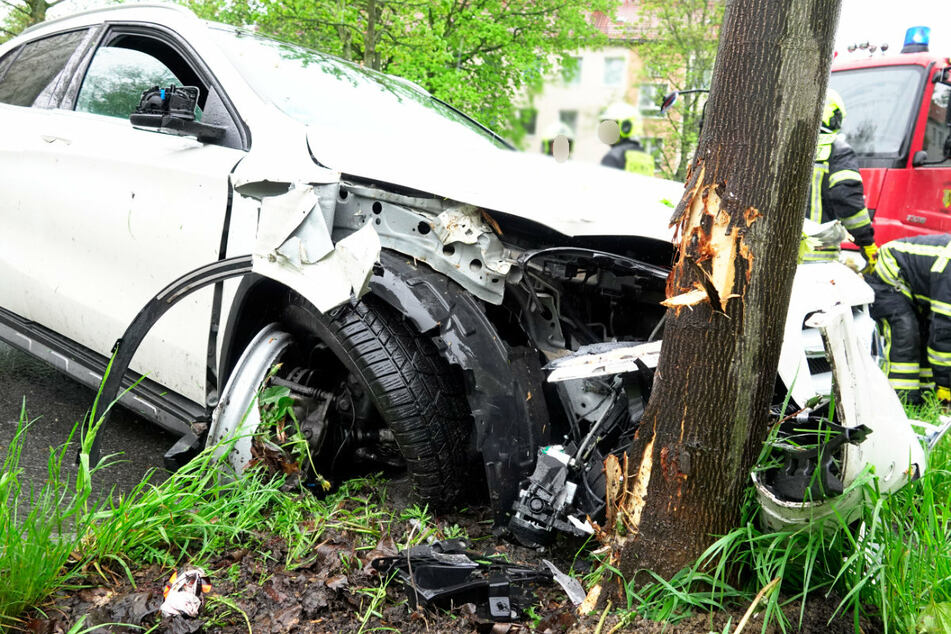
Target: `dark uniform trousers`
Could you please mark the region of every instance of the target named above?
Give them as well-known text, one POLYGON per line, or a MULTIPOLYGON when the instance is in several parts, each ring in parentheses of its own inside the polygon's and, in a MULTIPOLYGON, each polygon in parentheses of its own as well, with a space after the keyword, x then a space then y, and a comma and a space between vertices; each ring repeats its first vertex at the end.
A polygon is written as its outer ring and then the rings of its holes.
POLYGON ((921 390, 951 387, 951 269, 947 266, 951 255, 951 235, 943 234, 899 239, 884 245, 880 250, 875 272, 865 277, 876 293, 871 312, 878 324, 885 343, 886 369, 890 385, 911 402, 920 402, 921 390))

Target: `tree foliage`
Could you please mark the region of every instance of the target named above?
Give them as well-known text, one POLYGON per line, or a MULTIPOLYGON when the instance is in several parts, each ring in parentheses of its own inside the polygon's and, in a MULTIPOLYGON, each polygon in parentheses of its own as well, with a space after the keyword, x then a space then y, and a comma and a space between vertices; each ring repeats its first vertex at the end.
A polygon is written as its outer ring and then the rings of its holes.
POLYGON ((319 50, 415 81, 440 99, 471 114, 486 125, 518 142, 523 133, 514 103, 518 94, 537 92, 544 77, 570 60, 570 55, 579 49, 602 46, 607 39, 587 18, 595 10, 612 16, 618 0, 436 0, 432 1, 364 0, 355 3, 344 0, 264 0, 254 3, 234 3, 227 0, 185 0, 202 17, 259 28, 262 33, 319 50))
MULTIPOLYGON (((663 79, 671 90, 709 89, 717 50, 719 27, 723 20, 724 4, 717 0, 642 0, 638 7, 639 14, 638 37, 634 38, 634 48, 643 62, 643 72, 647 79, 663 79)), ((697 143, 705 95, 696 93, 682 96, 677 107, 667 113, 666 120, 669 126, 669 133, 678 150, 675 161, 663 154, 661 160, 661 169, 665 177, 681 180, 686 178, 687 168, 697 143)))
POLYGON ((0 4, 6 11, 6 15, 0 23, 0 43, 18 34, 23 30, 46 19, 46 15, 48 10, 65 0, 55 0, 51 2, 47 0, 0 0, 0 4))

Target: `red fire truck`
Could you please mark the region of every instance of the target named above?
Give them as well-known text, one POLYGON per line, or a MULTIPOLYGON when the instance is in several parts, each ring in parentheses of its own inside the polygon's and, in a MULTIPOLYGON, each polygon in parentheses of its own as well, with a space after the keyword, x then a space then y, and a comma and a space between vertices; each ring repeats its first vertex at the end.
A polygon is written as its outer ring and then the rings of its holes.
POLYGON ((862 59, 838 59, 833 64, 830 85, 842 96, 847 113, 842 131, 858 157, 864 184, 867 207, 873 215, 876 241, 880 245, 899 237, 932 233, 951 233, 951 106, 951 58, 936 56, 928 52, 928 27, 914 27, 908 30, 901 55, 873 56, 862 59))

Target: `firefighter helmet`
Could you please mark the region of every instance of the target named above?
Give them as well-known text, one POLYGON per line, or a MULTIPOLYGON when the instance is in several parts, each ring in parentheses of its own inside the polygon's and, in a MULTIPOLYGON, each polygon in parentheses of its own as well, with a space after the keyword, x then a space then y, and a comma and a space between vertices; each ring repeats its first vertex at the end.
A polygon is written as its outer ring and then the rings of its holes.
POLYGON ((830 88, 827 92, 821 123, 821 132, 837 132, 841 129, 846 113, 844 102, 838 92, 830 88))
POLYGON ((619 136, 623 139, 632 138, 637 138, 643 135, 643 123, 641 115, 637 108, 625 102, 615 102, 605 109, 600 118, 601 122, 614 120, 618 125, 619 136))
POLYGON ((541 143, 542 153, 550 155, 554 155, 555 141, 558 137, 565 137, 567 141, 566 148, 569 155, 573 148, 575 137, 574 133, 568 125, 560 121, 546 127, 541 137, 541 143))

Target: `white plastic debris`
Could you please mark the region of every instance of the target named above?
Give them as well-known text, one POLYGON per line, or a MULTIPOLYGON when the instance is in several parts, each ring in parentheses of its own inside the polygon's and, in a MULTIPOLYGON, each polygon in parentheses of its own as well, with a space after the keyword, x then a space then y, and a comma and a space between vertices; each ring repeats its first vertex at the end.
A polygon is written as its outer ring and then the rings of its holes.
POLYGON ((160 608, 161 613, 164 617, 179 616, 196 617, 203 602, 203 594, 211 591, 211 586, 205 572, 198 568, 191 568, 179 573, 173 573, 163 592, 165 599, 160 608))
POLYGON ((580 605, 584 601, 586 594, 582 585, 579 580, 562 572, 551 562, 544 558, 542 562, 551 572, 555 581, 562 587, 570 601, 576 606, 580 605))

